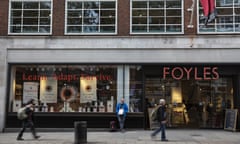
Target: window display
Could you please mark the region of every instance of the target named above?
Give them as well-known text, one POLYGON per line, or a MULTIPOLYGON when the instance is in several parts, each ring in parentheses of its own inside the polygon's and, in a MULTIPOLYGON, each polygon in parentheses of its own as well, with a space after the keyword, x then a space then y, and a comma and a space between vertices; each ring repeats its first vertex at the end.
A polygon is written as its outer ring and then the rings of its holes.
POLYGON ((30 99, 35 99, 37 102, 35 107, 35 111, 40 112, 115 112, 116 103, 118 98, 125 97, 130 100, 129 101, 130 112, 143 112, 143 105, 142 101, 143 97, 142 92, 143 85, 142 78, 142 71, 141 66, 132 66, 124 72, 120 70, 118 65, 15 65, 11 66, 12 80, 12 88, 10 98, 9 98, 11 106, 9 108, 9 112, 14 112, 26 103, 30 99), (130 85, 129 89, 118 87, 118 85, 122 85, 122 83, 129 83, 130 85), (129 73, 130 81, 123 81, 123 79, 117 76, 123 77, 129 73), (125 90, 128 94, 122 95, 122 94, 125 90))
POLYGON ((12 72, 15 76, 12 82, 15 87, 13 87, 13 101, 10 102, 14 105, 13 106, 10 111, 14 111, 20 105, 24 104, 30 99, 34 99, 38 102, 36 106, 36 111, 41 112, 114 112, 115 107, 114 106, 116 102, 117 98, 117 66, 99 65, 98 66, 92 65, 89 66, 85 65, 35 65, 31 66, 27 65, 17 65, 12 67, 12 72))

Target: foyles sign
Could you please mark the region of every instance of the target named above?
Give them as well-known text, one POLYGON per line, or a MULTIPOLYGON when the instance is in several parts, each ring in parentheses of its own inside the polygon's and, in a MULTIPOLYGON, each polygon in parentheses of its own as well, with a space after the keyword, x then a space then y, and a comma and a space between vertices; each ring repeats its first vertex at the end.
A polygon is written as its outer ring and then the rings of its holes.
POLYGON ((214 80, 219 79, 219 76, 218 67, 182 67, 176 66, 178 67, 163 67, 163 79, 169 78, 170 77, 176 80, 180 80, 184 78, 184 79, 188 80, 194 78, 196 80, 214 80))

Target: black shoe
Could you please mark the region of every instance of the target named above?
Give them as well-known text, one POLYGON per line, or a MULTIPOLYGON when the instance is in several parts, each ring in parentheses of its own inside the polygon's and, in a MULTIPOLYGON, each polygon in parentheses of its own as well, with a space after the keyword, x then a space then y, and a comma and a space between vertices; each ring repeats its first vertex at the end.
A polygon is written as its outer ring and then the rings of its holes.
POLYGON ((40 138, 40 136, 36 136, 33 138, 38 139, 40 138))
POLYGON ((209 19, 209 17, 207 16, 202 16, 201 18, 200 16, 200 21, 203 21, 204 25, 207 26, 209 19))
POLYGON ((25 140, 23 138, 19 137, 18 136, 17 140, 20 141, 25 140))
POLYGON ((215 9, 209 16, 208 23, 209 23, 213 22, 217 17, 218 19, 217 12, 215 9))

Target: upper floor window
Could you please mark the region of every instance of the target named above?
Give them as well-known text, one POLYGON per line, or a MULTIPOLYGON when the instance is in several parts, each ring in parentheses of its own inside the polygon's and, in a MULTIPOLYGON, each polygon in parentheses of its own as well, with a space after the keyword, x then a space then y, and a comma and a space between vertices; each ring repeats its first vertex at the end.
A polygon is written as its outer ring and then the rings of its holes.
POLYGON ((136 34, 147 34, 145 33, 152 34, 170 34, 183 33, 183 0, 131 0, 131 33, 136 34))
POLYGON ((67 0, 66 3, 65 29, 65 33, 68 34, 116 34, 117 30, 116 28, 117 16, 117 9, 116 11, 117 5, 116 0, 67 0))
POLYGON ((52 0, 10 0, 10 9, 9 18, 10 16, 9 25, 9 34, 51 34, 51 27, 52 19, 51 21, 52 9, 52 0))
POLYGON ((207 23, 207 25, 204 24, 204 10, 201 3, 201 0, 199 0, 199 6, 198 13, 199 11, 198 20, 199 25, 198 26, 198 33, 206 34, 211 33, 240 33, 240 0, 215 0, 214 7, 215 5, 215 12, 217 16, 218 17, 211 22, 207 23))

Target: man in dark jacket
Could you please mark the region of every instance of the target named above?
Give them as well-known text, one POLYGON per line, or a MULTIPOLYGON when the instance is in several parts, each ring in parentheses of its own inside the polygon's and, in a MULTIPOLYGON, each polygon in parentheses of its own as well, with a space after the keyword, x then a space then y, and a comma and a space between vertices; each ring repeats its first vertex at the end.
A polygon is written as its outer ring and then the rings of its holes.
POLYGON ((157 111, 157 120, 159 121, 160 125, 160 127, 154 131, 151 135, 151 136, 153 139, 156 135, 157 134, 161 131, 161 141, 169 141, 166 138, 166 134, 165 132, 167 120, 167 114, 165 105, 166 103, 164 99, 160 99, 159 104, 160 102, 160 105, 157 111))
POLYGON ((37 139, 41 136, 36 135, 36 133, 33 121, 34 107, 34 99, 32 99, 27 102, 25 108, 26 106, 25 113, 27 114, 27 118, 23 119, 22 122, 22 128, 18 135, 17 140, 25 140, 22 137, 24 132, 28 126, 29 128, 30 126, 30 129, 32 133, 34 138, 37 139))

